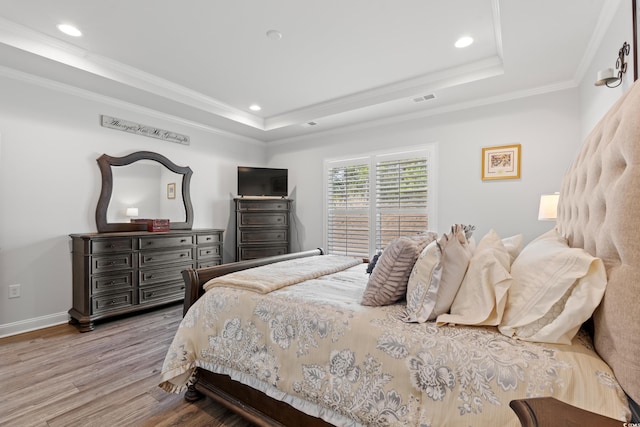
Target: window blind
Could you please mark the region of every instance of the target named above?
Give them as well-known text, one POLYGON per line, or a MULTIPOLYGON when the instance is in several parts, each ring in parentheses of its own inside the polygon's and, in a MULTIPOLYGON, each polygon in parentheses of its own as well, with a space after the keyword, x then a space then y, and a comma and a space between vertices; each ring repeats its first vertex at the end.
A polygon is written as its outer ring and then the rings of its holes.
POLYGON ((382 154, 356 159, 325 162, 325 169, 327 173, 326 188, 325 245, 328 253, 367 257, 386 246, 394 239, 401 236, 415 234, 426 230, 435 225, 432 219, 434 208, 432 202, 434 190, 429 178, 433 175, 432 150, 382 154))
POLYGON ((350 256, 368 256, 369 246, 370 215, 369 213, 370 203, 369 172, 370 168, 368 163, 332 167, 328 169, 327 204, 327 253, 340 254, 350 256))
POLYGON ((428 229, 429 225, 427 212, 428 200, 428 174, 426 157, 376 162, 376 249, 383 248, 394 239, 401 236, 415 234, 428 229))

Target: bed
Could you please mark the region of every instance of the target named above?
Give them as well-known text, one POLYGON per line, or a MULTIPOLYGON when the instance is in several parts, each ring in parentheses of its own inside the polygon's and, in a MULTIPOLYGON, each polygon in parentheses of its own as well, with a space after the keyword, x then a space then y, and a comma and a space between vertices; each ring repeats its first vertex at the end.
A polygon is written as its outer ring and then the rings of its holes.
POLYGON ((182 272, 186 281, 185 316, 164 361, 160 386, 168 392, 185 392, 188 400, 206 395, 239 413, 256 425, 516 426, 521 425, 569 424, 617 425, 636 420, 640 394, 640 229, 637 214, 640 203, 640 86, 636 83, 609 111, 591 133, 562 181, 556 228, 523 246, 516 236, 498 236, 493 230, 485 236, 470 236, 470 228, 455 224, 448 233, 411 236, 386 248, 369 276, 366 262, 311 251, 182 272), (404 289, 395 284, 408 276, 404 289))

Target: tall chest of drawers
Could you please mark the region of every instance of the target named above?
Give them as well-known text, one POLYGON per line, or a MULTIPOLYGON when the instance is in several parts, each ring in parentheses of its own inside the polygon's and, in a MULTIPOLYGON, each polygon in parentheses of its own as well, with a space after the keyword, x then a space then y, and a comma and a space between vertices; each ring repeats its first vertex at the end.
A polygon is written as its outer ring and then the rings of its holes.
POLYGON ((290 251, 290 214, 292 199, 263 199, 235 198, 236 214, 236 260, 239 261, 285 254, 290 251))
POLYGON ((131 232, 72 234, 73 294, 73 307, 69 310, 70 322, 83 332, 93 330, 95 320, 116 316, 182 300, 184 296, 184 284, 181 273, 184 269, 208 267, 222 263, 223 230, 213 229, 175 230, 160 233, 144 232, 131 232))

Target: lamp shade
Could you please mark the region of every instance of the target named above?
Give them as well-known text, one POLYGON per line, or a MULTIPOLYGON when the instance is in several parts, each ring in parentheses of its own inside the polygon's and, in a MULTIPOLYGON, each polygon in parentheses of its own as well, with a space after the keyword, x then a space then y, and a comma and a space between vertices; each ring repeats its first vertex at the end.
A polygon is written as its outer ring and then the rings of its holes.
POLYGON ((553 194, 546 194, 541 196, 540 201, 538 217, 539 220, 555 220, 557 217, 557 209, 559 198, 559 193, 555 193, 553 194))
POLYGON ((139 213, 138 208, 134 207, 130 207, 126 209, 126 216, 129 217, 137 217, 139 213))

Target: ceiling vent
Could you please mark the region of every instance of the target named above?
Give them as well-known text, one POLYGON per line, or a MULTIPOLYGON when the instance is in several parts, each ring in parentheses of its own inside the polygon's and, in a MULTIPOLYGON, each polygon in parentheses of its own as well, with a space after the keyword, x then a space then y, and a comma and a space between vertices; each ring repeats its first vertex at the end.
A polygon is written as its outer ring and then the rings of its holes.
POLYGON ((434 94, 430 94, 428 95, 422 96, 413 98, 413 101, 417 103, 426 101, 427 100, 434 99, 435 97, 435 95, 434 94))

